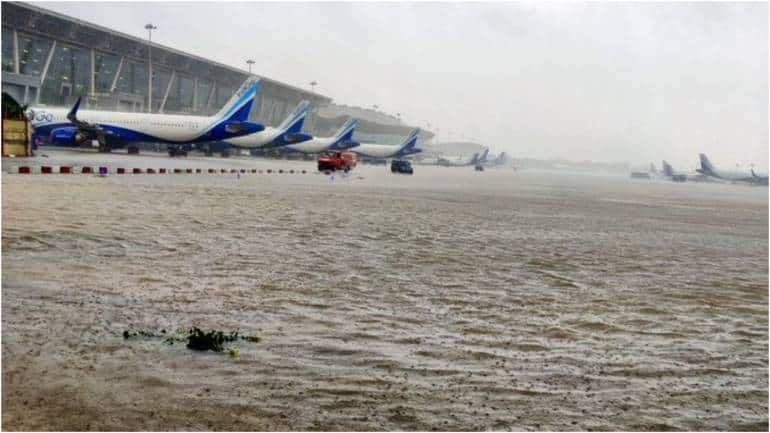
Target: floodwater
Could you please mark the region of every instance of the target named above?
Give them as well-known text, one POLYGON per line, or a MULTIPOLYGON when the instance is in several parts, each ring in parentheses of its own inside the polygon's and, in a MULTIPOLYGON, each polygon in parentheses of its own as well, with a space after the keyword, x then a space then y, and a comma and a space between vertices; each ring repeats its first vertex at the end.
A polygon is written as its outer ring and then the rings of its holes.
MULTIPOLYGON (((768 430, 768 189, 744 186, 638 181, 617 177, 416 166, 415 176, 391 175, 385 167, 361 167, 347 178, 310 174, 205 175, 3 175, 2 180, 2 427, 7 430, 435 430, 768 430), (240 355, 193 351, 152 338, 123 339, 124 329, 171 330, 193 326, 257 334, 261 343, 239 342, 240 355)), ((313 169, 311 162, 232 161, 216 163, 313 169)), ((150 159, 155 164, 207 164, 205 160, 167 162, 165 158, 133 157, 137 167, 150 159)))

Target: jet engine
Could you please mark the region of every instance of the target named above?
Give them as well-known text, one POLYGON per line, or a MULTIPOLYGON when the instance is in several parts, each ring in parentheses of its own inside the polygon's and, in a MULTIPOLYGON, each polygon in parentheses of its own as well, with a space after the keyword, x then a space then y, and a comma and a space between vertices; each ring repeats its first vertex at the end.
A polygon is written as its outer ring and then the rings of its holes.
POLYGON ((50 142, 55 145, 64 146, 78 146, 84 143, 88 138, 88 136, 76 127, 64 127, 53 129, 50 134, 50 142))

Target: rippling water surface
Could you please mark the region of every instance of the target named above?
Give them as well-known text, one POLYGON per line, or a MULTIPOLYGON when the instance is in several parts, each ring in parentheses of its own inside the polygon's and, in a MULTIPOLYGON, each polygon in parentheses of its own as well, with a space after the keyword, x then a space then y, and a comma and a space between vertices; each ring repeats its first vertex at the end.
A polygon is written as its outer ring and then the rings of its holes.
POLYGON ((3 175, 2 182, 2 420, 4 429, 91 429, 512 430, 531 429, 564 430, 768 429, 768 206, 766 188, 635 181, 626 178, 418 167, 413 177, 395 176, 382 167, 362 167, 353 177, 331 179, 321 175, 192 175, 91 177, 3 175), (239 357, 196 352, 155 339, 123 340, 122 331, 130 327, 155 330, 191 327, 237 329, 264 337, 260 344, 241 343, 239 357))

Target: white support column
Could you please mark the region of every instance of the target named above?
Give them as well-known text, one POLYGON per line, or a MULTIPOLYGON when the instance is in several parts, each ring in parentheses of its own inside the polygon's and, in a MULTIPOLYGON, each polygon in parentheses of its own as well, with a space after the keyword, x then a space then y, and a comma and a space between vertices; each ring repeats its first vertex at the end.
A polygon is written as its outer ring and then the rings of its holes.
POLYGON ((193 81, 194 88, 193 89, 193 101, 192 103, 193 113, 197 113, 199 109, 198 104, 198 79, 196 76, 193 81))
POLYGON ((95 64, 95 50, 92 48, 90 51, 91 64, 90 87, 90 92, 91 94, 95 93, 95 69, 96 71, 95 64))
POLYGON ((14 71, 16 74, 20 74, 19 52, 18 37, 18 33, 15 29, 13 32, 13 38, 14 60, 14 71))
POLYGON ((110 93, 114 93, 116 89, 117 83, 117 82, 122 71, 123 62, 125 57, 121 56, 119 64, 117 68, 116 73, 111 85, 110 89, 110 93))
POLYGON ((166 89, 165 90, 163 98, 158 112, 163 114, 168 95, 176 77, 175 70, 172 70, 172 73, 168 84, 166 89))
POLYGON ((43 88, 43 85, 45 81, 50 64, 57 46, 57 42, 58 41, 54 40, 51 47, 42 72, 40 79, 40 86, 39 86, 36 98, 36 104, 40 104, 40 99, 43 88))
POLYGON ((216 88, 216 82, 212 80, 212 86, 207 99, 206 107, 207 113, 211 108, 212 100, 214 96, 216 88))

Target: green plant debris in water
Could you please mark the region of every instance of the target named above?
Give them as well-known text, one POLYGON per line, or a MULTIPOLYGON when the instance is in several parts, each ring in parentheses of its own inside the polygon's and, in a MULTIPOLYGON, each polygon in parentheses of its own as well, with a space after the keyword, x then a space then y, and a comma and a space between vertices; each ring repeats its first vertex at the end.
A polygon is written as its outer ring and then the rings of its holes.
POLYGON ((240 352, 239 348, 235 347, 229 347, 228 349, 228 353, 231 358, 234 358, 238 356, 240 352))
MULTIPOLYGON (((176 342, 186 342, 186 347, 192 350, 221 352, 225 351, 224 344, 241 340, 256 343, 260 342, 261 338, 257 336, 239 334, 238 330, 227 333, 218 330, 204 331, 197 327, 194 327, 187 330, 179 331, 171 334, 167 334, 165 328, 159 333, 143 330, 134 330, 130 329, 123 332, 124 339, 141 337, 150 338, 163 338, 165 343, 172 345, 176 342)), ((239 349, 235 347, 231 347, 227 350, 231 357, 237 357, 239 353, 239 349)))

